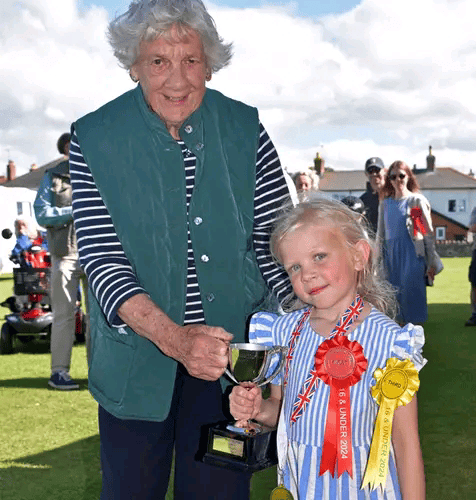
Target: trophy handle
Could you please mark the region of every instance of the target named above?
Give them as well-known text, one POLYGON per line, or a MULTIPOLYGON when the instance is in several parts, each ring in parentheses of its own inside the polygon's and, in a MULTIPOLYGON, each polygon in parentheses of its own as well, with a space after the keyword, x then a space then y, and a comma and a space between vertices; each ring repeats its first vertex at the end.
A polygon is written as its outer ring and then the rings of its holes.
POLYGON ((257 383, 257 386, 260 387, 267 384, 283 369, 286 357, 288 351, 288 347, 282 346, 275 346, 267 351, 267 359, 264 367, 261 373, 266 373, 268 369, 271 362, 271 357, 275 354, 280 354, 280 361, 277 367, 271 375, 261 382, 257 383))
POLYGON ((226 366, 225 371, 226 375, 235 383, 238 385, 240 384, 234 376, 226 366))

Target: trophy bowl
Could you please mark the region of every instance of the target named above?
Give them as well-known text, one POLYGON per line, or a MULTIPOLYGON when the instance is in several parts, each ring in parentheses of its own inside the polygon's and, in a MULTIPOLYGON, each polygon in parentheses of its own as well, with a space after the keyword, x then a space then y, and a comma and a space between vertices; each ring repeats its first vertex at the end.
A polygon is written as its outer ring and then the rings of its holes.
POLYGON ((238 384, 245 382, 249 382, 255 384, 260 387, 268 383, 282 370, 285 360, 285 355, 281 355, 279 363, 273 373, 266 377, 268 371, 274 354, 280 354, 287 350, 287 348, 278 346, 272 347, 249 343, 235 343, 230 345, 228 352, 229 361, 227 369, 225 371, 232 381, 238 384))
MULTIPOLYGON (((209 428, 208 432, 207 451, 203 458, 204 463, 230 468, 235 470, 256 471, 273 466, 277 463, 276 438, 276 428, 272 428, 258 424, 254 424, 248 428, 238 428, 228 422, 222 422, 209 428)), ((229 359, 228 367, 225 371, 227 375, 235 384, 246 383, 252 383, 259 387, 267 384, 283 369, 288 351, 287 347, 276 346, 272 347, 248 343, 235 343, 230 345, 228 353, 229 359), (279 360, 272 372, 268 374, 274 354, 279 355, 279 360)))

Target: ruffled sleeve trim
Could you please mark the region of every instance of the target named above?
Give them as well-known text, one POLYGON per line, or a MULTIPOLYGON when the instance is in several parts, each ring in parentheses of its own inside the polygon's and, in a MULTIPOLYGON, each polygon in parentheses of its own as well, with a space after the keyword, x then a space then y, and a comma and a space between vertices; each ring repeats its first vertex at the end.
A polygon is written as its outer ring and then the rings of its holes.
POLYGON ((427 359, 423 358, 422 351, 425 342, 424 329, 420 326, 416 326, 410 323, 409 323, 397 333, 392 349, 392 355, 402 360, 409 359, 414 363, 416 369, 420 371, 427 362, 427 359))
MULTIPOLYGON (((266 312, 260 312, 253 315, 250 321, 249 334, 249 342, 272 347, 278 344, 275 339, 273 341, 273 326, 277 319, 282 315, 266 312)), ((275 372, 279 362, 279 356, 276 354, 271 357, 270 365, 266 373, 266 377, 268 377, 275 372)), ((281 374, 278 374, 270 383, 278 385, 282 383, 281 374)))

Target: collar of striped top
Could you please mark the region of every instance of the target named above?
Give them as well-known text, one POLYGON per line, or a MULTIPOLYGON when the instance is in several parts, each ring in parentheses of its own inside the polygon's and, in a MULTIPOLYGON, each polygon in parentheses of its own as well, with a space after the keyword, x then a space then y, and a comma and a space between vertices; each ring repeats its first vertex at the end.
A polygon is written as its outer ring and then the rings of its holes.
MULTIPOLYGON (((303 385, 293 405, 293 410, 290 419, 292 423, 296 422, 302 415, 313 396, 317 387, 319 377, 313 365, 309 375, 303 385)), ((354 300, 341 317, 332 331, 329 338, 340 335, 345 335, 351 326, 359 316, 364 306, 364 302, 358 293, 354 300)), ((286 387, 291 362, 297 345, 297 341, 301 333, 304 324, 310 315, 311 307, 304 312, 291 336, 288 345, 289 349, 286 361, 284 379, 284 387, 286 387)))

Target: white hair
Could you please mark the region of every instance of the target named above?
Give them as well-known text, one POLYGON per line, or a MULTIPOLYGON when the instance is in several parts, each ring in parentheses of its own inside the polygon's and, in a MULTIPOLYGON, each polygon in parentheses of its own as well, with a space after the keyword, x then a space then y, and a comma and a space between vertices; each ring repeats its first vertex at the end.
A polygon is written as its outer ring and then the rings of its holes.
POLYGON ((201 39, 206 59, 207 68, 212 72, 217 72, 229 63, 232 56, 232 43, 226 44, 218 33, 213 19, 208 12, 201 0, 134 0, 125 13, 117 17, 109 24, 108 33, 108 39, 121 66, 129 71, 138 58, 140 43, 144 41, 152 41, 168 32, 172 26, 176 25, 179 35, 185 35, 192 29, 198 33, 201 39))

